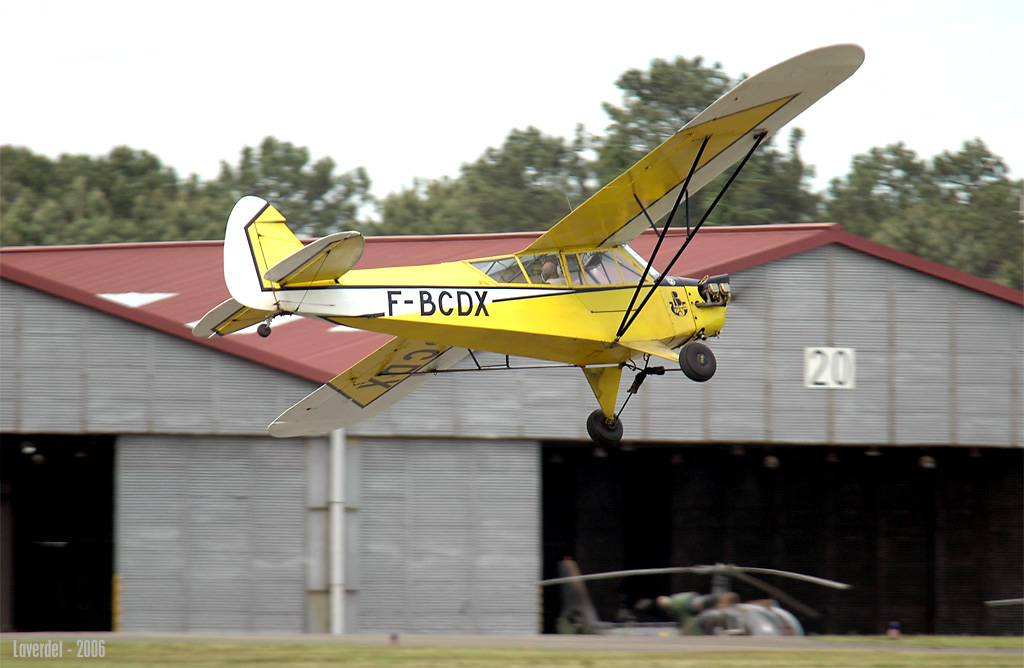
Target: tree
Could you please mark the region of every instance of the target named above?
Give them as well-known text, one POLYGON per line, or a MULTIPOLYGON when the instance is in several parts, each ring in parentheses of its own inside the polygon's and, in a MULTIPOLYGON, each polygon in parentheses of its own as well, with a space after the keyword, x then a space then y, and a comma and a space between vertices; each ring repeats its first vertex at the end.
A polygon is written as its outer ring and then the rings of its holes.
POLYGON ((227 188, 237 197, 247 194, 258 193, 283 211, 296 232, 317 236, 344 229, 360 229, 360 210, 374 202, 370 193, 371 181, 364 168, 360 167, 340 175, 334 175, 335 163, 329 156, 310 164, 310 150, 267 136, 256 150, 246 146, 242 151, 238 166, 235 170, 223 162, 218 185, 227 188))
MULTIPOLYGON (((802 129, 794 128, 790 134, 787 154, 783 154, 772 146, 773 136, 766 145, 762 144, 752 156, 738 178, 734 181, 709 219, 707 224, 720 225, 755 225, 816 222, 821 217, 821 197, 807 189, 807 179, 813 175, 813 170, 805 166, 799 155, 799 145, 804 136, 802 129)), ((731 170, 727 170, 726 174, 720 175, 693 198, 692 206, 702 214, 726 182, 731 170)))
POLYGON ((467 231, 474 227, 473 213, 464 204, 463 184, 459 181, 445 177, 437 180, 415 179, 412 188, 404 188, 399 192, 386 196, 381 203, 380 210, 382 221, 370 230, 371 234, 381 235, 396 234, 440 234, 467 231))
MULTIPOLYGON (((546 136, 534 128, 512 131, 500 148, 490 148, 474 163, 463 165, 458 178, 437 183, 419 182, 411 189, 386 197, 381 207, 382 219, 378 234, 504 231, 547 229, 596 190, 634 164, 727 91, 733 83, 717 65, 709 69, 698 59, 653 60, 649 70, 628 70, 616 83, 623 92, 622 106, 603 105, 612 122, 605 137, 595 139, 579 125, 572 143, 546 136)), ((797 155, 802 133, 795 130, 786 155, 768 145, 761 148, 747 165, 743 178, 736 182, 710 221, 719 224, 743 224, 815 221, 821 200, 806 188, 805 181, 810 172, 797 155)), ((727 178, 723 176, 692 197, 690 211, 701 216, 727 178)))
POLYGON ((927 164, 901 142, 884 148, 873 148, 867 154, 855 156, 852 162, 852 169, 845 179, 833 179, 829 188, 827 210, 829 217, 854 234, 869 237, 882 221, 897 216, 919 202, 931 200, 944 196, 929 172, 927 164))
POLYGON ((164 201, 175 196, 178 187, 176 173, 150 153, 123 147, 114 148, 108 156, 99 157, 63 155, 56 162, 23 148, 4 146, 0 158, 4 166, 0 180, 0 214, 3 218, 3 243, 7 245, 91 243, 159 239, 160 229, 150 217, 162 211, 164 201))
POLYGON ((1024 233, 1019 222, 1018 211, 1022 183, 1009 181, 1007 168, 1001 159, 991 154, 980 140, 964 142, 958 153, 944 152, 930 162, 922 160, 900 143, 854 157, 852 171, 845 178, 832 180, 826 205, 829 215, 851 232, 900 249, 1020 289, 1024 259, 1024 233))
POLYGON ((386 197, 381 205, 382 221, 375 231, 379 234, 423 234, 537 230, 549 227, 563 217, 589 194, 587 187, 588 173, 580 148, 586 140, 582 128, 578 126, 575 144, 567 144, 563 139, 547 136, 531 126, 525 130, 512 130, 500 148, 489 148, 475 162, 463 165, 458 180, 418 181, 414 187, 386 197))
POLYGON ((342 229, 360 228, 359 213, 374 201, 369 194, 370 180, 362 167, 341 175, 334 175, 335 163, 327 157, 310 165, 308 149, 267 137, 258 149, 244 148, 237 169, 222 163, 221 175, 211 182, 202 182, 193 175, 183 182, 151 153, 118 146, 105 156, 63 155, 55 161, 20 147, 0 146, 3 168, 0 178, 0 216, 3 220, 1 244, 7 245, 37 245, 223 238, 224 221, 235 201, 244 194, 258 193, 282 207, 299 233, 321 235, 342 229))
POLYGON ((599 183, 606 184, 623 172, 681 128, 732 87, 734 83, 722 70, 718 62, 710 68, 704 66, 702 58, 698 56, 690 60, 679 56, 673 61, 654 59, 648 71, 632 69, 622 74, 616 82, 623 95, 622 107, 603 102, 603 109, 612 121, 603 139, 597 142, 596 172, 599 183))
MULTIPOLYGON (((604 138, 595 141, 598 155, 595 168, 599 182, 606 183, 623 172, 681 128, 736 84, 722 71, 719 63, 707 68, 700 57, 690 60, 678 56, 674 61, 654 59, 649 70, 628 70, 615 83, 623 92, 623 103, 621 107, 605 103, 604 108, 612 121, 604 138)), ((807 189, 806 179, 813 174, 803 163, 797 152, 804 133, 795 128, 790 136, 789 152, 783 155, 769 143, 759 147, 708 220, 708 224, 736 225, 816 221, 821 199, 807 189)), ((714 180, 689 199, 691 216, 699 220, 727 181, 731 170, 714 180)))

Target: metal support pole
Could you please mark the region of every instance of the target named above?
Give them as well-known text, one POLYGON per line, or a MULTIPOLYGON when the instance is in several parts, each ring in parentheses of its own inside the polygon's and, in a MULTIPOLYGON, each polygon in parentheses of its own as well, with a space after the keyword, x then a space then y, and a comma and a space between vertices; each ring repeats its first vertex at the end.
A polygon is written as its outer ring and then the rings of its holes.
POLYGON ((344 516, 345 512, 344 491, 345 461, 345 436, 343 428, 330 432, 330 474, 330 492, 328 505, 329 513, 329 581, 330 631, 333 635, 345 633, 344 623, 345 605, 344 560, 345 545, 344 536, 344 516))

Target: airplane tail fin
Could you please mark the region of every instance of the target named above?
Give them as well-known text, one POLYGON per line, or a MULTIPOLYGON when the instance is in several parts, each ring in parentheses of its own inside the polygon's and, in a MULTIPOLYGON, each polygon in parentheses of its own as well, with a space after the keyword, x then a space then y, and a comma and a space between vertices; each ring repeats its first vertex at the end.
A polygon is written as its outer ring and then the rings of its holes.
POLYGON ((299 288, 330 284, 356 264, 364 250, 364 239, 360 233, 353 231, 338 232, 304 245, 287 226, 284 216, 273 206, 259 197, 245 196, 237 202, 228 219, 224 248, 224 267, 225 281, 233 300, 251 309, 273 312, 278 311, 275 290, 283 288, 299 288))
MULTIPOLYGON (((561 584, 562 607, 556 624, 558 633, 574 633, 593 634, 598 633, 607 625, 600 620, 591 600, 585 583, 581 581, 574 581, 561 584)), ((565 557, 558 565, 559 577, 579 577, 581 572, 576 562, 569 557, 565 557)))
POLYGON ((294 252, 303 248, 303 244, 286 225, 284 217, 271 205, 260 197, 245 196, 236 203, 228 219, 224 247, 224 277, 232 299, 249 308, 272 312, 276 310, 275 284, 265 278, 266 271, 294 252))

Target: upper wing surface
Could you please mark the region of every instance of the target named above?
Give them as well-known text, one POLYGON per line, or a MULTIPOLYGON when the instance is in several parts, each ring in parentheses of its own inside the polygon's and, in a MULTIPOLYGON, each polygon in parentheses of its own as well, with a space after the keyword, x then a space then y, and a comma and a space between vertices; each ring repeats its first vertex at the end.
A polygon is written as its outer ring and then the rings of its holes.
POLYGON ((668 214, 705 138, 709 140, 688 188, 692 195, 747 154, 757 134, 766 133, 766 139, 851 75, 863 63, 864 51, 857 45, 835 45, 810 51, 788 60, 745 80, 718 100, 632 167, 604 187, 525 249, 533 253, 580 247, 606 247, 627 243, 649 226, 643 208, 656 223, 668 214))
POLYGON ((431 371, 446 369, 467 355, 469 350, 396 337, 306 397, 277 418, 268 428, 270 434, 277 437, 303 436, 322 433, 352 425, 375 416, 412 392, 432 377, 431 371))

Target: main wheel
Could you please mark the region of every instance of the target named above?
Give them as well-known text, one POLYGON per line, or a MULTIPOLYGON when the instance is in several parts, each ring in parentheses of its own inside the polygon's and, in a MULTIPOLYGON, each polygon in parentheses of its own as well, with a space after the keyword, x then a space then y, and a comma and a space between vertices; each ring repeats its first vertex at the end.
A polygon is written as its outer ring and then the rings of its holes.
POLYGON ((710 348, 702 342, 692 341, 683 346, 680 351, 679 362, 681 369, 688 378, 697 382, 704 382, 713 377, 717 368, 717 362, 710 348))
POLYGON ((597 409, 588 416, 587 423, 587 431, 592 440, 599 445, 603 446, 616 444, 621 440, 623 433, 622 421, 617 418, 609 425, 601 409, 597 409))
POLYGON ((260 336, 265 338, 270 336, 272 330, 270 325, 264 322, 260 324, 257 328, 257 332, 260 336))

